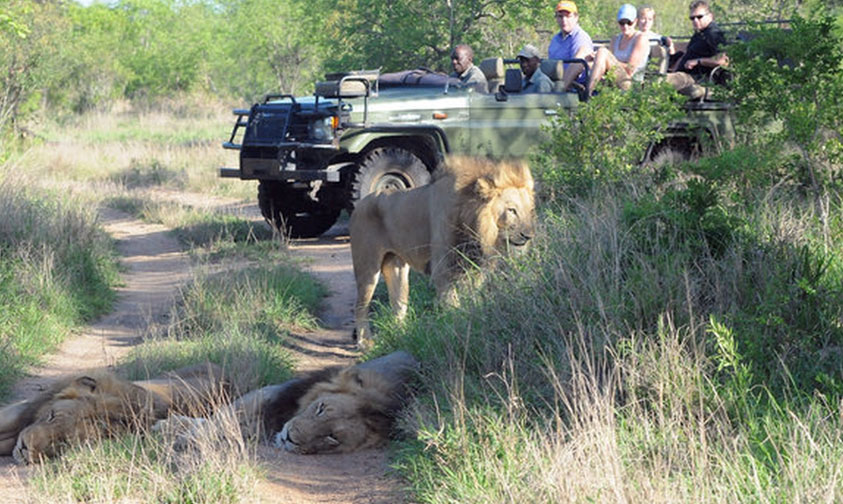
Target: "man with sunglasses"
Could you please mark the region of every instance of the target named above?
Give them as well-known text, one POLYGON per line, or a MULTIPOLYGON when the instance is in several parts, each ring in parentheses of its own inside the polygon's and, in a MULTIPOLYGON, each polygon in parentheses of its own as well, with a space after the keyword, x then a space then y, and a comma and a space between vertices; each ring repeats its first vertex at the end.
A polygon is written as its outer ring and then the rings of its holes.
MULTIPOLYGON (((571 0, 560 0, 555 9, 555 18, 560 29, 559 33, 555 34, 550 43, 547 56, 552 59, 568 60, 578 58, 583 59, 594 52, 593 43, 590 35, 581 28, 578 23, 579 16, 577 5, 571 0)), ((564 89, 568 89, 575 81, 584 88, 586 84, 584 68, 583 64, 577 63, 565 63, 562 80, 564 89)))
POLYGON ((667 74, 667 80, 681 93, 697 98, 701 90, 699 86, 694 85, 707 77, 713 68, 728 65, 728 57, 720 48, 727 43, 725 35, 714 20, 708 3, 704 0, 695 0, 690 5, 689 9, 690 13, 689 17, 695 32, 687 44, 684 54, 673 67, 671 72, 667 74))

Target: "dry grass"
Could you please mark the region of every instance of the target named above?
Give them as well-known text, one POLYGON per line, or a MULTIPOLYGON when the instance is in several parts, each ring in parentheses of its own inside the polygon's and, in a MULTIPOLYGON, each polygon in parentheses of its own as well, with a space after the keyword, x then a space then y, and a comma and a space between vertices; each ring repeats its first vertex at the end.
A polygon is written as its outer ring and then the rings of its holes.
POLYGON ((225 196, 252 200, 257 192, 254 183, 217 177, 219 166, 237 166, 237 152, 223 150, 220 144, 228 139, 233 121, 229 105, 204 105, 203 114, 177 115, 171 111, 155 110, 140 111, 131 109, 109 113, 92 113, 72 120, 69 124, 50 126, 45 133, 46 140, 30 149, 8 167, 27 179, 46 185, 66 187, 69 180, 83 186, 90 194, 100 197, 125 189, 159 186, 217 196, 225 196))
MULTIPOLYGON (((116 439, 95 439, 69 450, 60 458, 36 467, 30 480, 33 491, 31 501, 35 503, 78 502, 114 503, 119 502, 212 502, 229 503, 253 501, 256 485, 260 477, 254 446, 245 443, 237 419, 231 415, 217 415, 212 420, 214 428, 196 431, 186 443, 182 431, 167 429, 152 432, 145 428, 134 434, 129 434, 116 439)), ((209 411, 221 406, 221 402, 209 406, 209 411)))

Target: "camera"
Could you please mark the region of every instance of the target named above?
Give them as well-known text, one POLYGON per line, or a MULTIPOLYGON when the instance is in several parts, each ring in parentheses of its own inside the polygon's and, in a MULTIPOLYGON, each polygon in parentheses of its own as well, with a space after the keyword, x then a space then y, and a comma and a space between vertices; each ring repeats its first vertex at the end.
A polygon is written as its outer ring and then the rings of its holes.
POLYGON ((660 40, 660 44, 665 47, 668 47, 669 45, 668 37, 666 36, 661 36, 660 40))

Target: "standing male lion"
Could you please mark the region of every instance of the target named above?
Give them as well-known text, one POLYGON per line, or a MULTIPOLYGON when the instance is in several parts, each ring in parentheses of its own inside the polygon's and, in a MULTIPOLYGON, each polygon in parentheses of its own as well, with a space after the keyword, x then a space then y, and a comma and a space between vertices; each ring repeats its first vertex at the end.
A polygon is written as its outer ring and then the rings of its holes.
POLYGON ((392 308, 400 320, 407 313, 409 268, 430 274, 440 299, 450 303, 455 300, 454 282, 469 264, 486 265, 496 256, 525 249, 534 234, 534 209, 533 178, 526 164, 520 161, 502 162, 470 158, 451 158, 440 171, 433 183, 407 191, 374 194, 362 199, 352 214, 350 223, 351 249, 357 288, 357 298, 355 310, 355 333, 359 344, 366 345, 371 336, 368 318, 369 307, 380 273, 384 276, 392 308))

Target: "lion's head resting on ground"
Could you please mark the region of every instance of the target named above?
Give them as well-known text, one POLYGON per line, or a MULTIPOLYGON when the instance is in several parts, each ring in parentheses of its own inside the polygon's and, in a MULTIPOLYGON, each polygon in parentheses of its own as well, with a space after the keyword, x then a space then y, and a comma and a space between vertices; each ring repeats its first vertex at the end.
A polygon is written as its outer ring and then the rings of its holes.
POLYGON ((454 178, 455 202, 456 211, 452 215, 456 220, 451 226, 460 236, 454 237, 453 246, 463 241, 477 240, 484 258, 517 250, 523 250, 534 235, 534 182, 530 171, 524 162, 494 162, 487 160, 457 157, 450 159, 444 171, 454 178))
POLYGON ((402 404, 400 389, 404 383, 389 383, 383 374, 370 370, 355 368, 348 368, 341 371, 332 380, 314 385, 299 401, 300 406, 295 415, 285 423, 281 431, 274 436, 273 441, 276 446, 291 452, 303 454, 347 452, 377 446, 387 439, 396 413, 402 404))
POLYGON ((75 378, 58 387, 36 410, 29 424, 21 430, 12 454, 16 461, 23 464, 37 462, 43 458, 55 456, 64 444, 83 441, 114 430, 126 428, 132 424, 147 425, 152 418, 166 414, 167 404, 143 388, 109 374, 104 373, 75 378))

